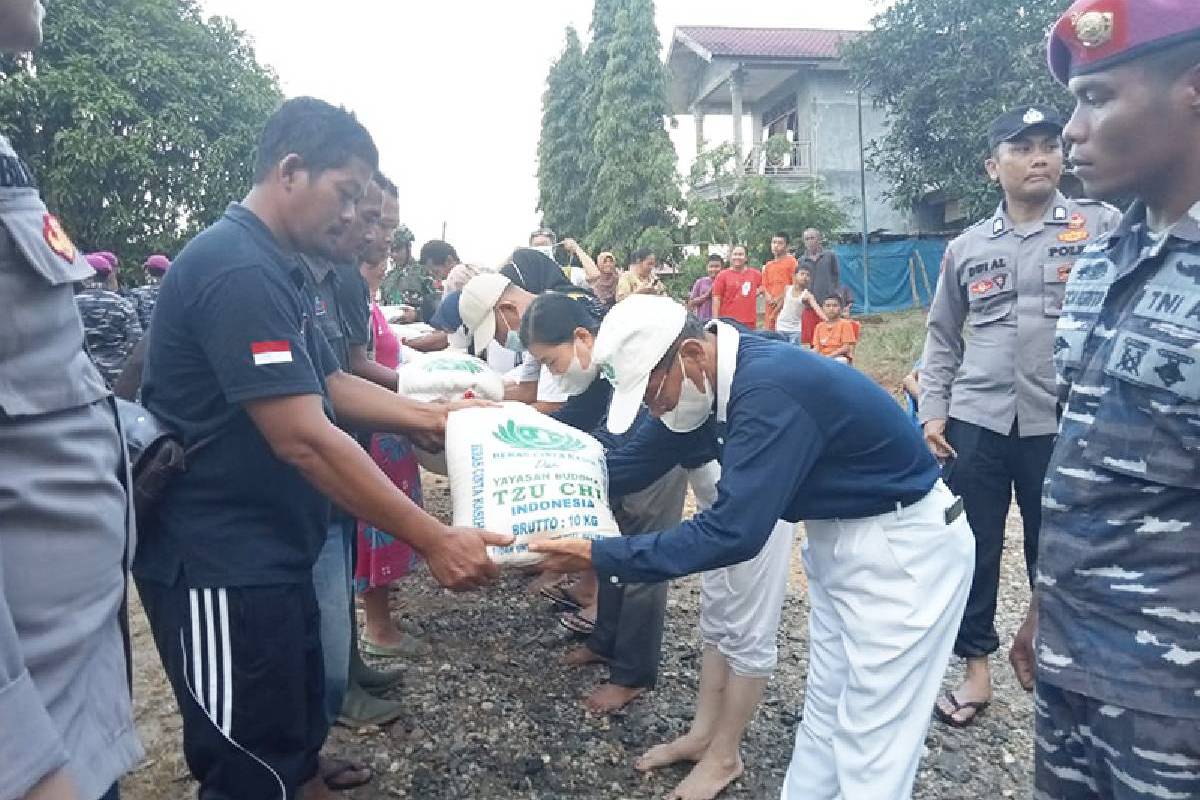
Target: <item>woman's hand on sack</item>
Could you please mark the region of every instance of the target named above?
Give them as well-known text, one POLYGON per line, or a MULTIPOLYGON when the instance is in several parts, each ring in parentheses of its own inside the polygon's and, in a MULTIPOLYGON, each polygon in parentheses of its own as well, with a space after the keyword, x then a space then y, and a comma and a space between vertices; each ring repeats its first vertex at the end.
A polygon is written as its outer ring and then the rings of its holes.
POLYGON ((435 545, 429 552, 423 553, 433 577, 440 585, 453 591, 465 591, 478 588, 493 582, 499 574, 498 566, 489 557, 486 549, 487 545, 502 546, 510 545, 514 538, 511 534, 501 534, 469 528, 457 528, 447 527, 442 535, 435 540, 435 545))
POLYGON ((543 570, 566 573, 586 571, 592 568, 591 552, 592 548, 592 541, 581 539, 547 539, 533 539, 529 545, 529 551, 543 554, 547 557, 540 565, 543 570))

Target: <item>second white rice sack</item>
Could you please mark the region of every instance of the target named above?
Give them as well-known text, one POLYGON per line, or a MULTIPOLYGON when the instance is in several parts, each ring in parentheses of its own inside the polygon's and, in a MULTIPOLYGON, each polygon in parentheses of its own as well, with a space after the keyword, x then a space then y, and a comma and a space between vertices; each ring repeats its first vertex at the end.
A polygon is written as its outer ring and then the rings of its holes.
POLYGON ((454 525, 514 534, 517 540, 508 547, 488 547, 490 557, 502 566, 522 566, 538 563, 543 557, 528 551, 528 543, 535 537, 596 539, 620 534, 608 504, 608 481, 603 448, 594 438, 557 421, 522 403, 505 403, 495 408, 471 408, 452 412, 447 423, 446 446, 454 525))
POLYGON ((454 351, 442 351, 421 356, 401 366, 398 372, 400 393, 423 401, 450 400, 461 399, 465 395, 499 402, 504 397, 504 384, 502 376, 489 367, 484 361, 468 354, 454 351))

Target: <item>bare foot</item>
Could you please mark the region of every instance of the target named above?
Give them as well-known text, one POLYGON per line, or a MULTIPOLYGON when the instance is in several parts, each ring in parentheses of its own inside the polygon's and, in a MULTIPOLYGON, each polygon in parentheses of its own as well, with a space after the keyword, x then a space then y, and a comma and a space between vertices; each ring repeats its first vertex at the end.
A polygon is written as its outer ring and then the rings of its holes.
POLYGON ((609 683, 605 683, 596 687, 584 701, 585 707, 594 714, 609 714, 621 709, 630 702, 645 692, 644 687, 627 687, 609 683))
POLYGON ((562 665, 577 667, 597 663, 605 663, 607 659, 593 651, 585 645, 580 645, 568 651, 561 659, 562 665))
POLYGON ((744 766, 739 754, 734 760, 705 757, 698 762, 689 774, 673 791, 668 797, 668 800, 713 800, 731 783, 741 776, 744 770, 744 766))
POLYGON ((563 580, 565 576, 559 573, 551 572, 542 572, 527 585, 526 590, 529 594, 536 595, 545 587, 557 584, 563 580))
POLYGON ((671 765, 683 761, 697 762, 702 758, 709 745, 709 738, 694 736, 689 732, 672 741, 655 746, 651 748, 635 762, 635 768, 644 772, 671 765))

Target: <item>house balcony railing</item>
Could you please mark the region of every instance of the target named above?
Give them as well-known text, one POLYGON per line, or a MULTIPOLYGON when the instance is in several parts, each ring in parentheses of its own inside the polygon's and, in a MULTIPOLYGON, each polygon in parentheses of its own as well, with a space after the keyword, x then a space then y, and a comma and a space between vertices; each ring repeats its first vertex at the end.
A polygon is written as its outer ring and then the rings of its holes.
POLYGON ((747 173, 768 176, 813 176, 812 149, 812 142, 795 142, 784 148, 766 144, 761 144, 752 148, 746 158, 744 166, 747 173))

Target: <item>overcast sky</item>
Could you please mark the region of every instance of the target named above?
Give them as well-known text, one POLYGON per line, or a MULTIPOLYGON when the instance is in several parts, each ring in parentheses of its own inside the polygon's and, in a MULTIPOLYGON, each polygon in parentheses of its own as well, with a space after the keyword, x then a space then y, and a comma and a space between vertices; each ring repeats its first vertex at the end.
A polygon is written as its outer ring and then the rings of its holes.
MULTIPOLYGON (((286 96, 313 95, 353 109, 372 132, 381 151, 382 169, 400 185, 402 216, 420 242, 440 236, 442 224, 465 261, 497 263, 537 225, 536 151, 546 71, 562 50, 566 25, 575 25, 586 45, 592 5, 589 0, 327 0, 200 0, 207 12, 232 17, 252 38, 259 61, 276 69, 286 96)), ((778 0, 657 0, 657 22, 665 51, 675 26, 698 24, 863 29, 881 6, 879 0, 841 0, 837 3, 789 2, 778 0)), ((694 155, 694 132, 689 117, 680 117, 672 134, 684 173, 694 155)), ((709 141, 729 138, 729 118, 705 122, 709 141)))

